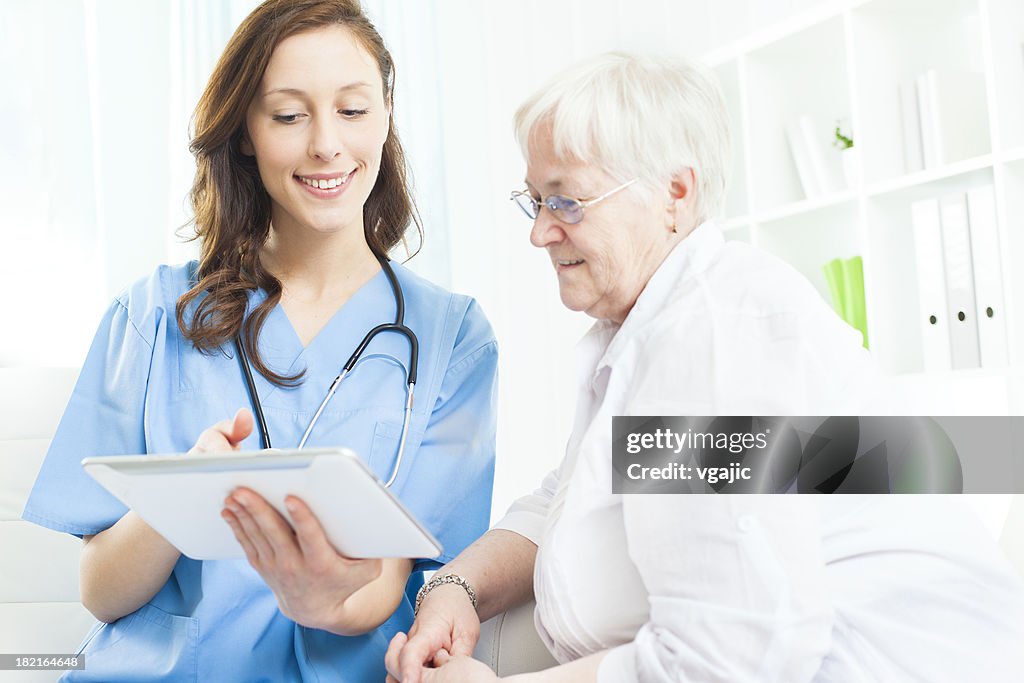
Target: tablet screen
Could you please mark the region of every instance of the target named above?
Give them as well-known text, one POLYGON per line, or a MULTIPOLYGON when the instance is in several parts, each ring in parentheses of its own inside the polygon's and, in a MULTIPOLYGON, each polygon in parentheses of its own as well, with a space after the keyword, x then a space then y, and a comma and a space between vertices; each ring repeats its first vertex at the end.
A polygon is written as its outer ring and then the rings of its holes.
POLYGON ((246 486, 263 496, 285 519, 291 521, 283 502, 289 494, 302 499, 318 518, 332 544, 341 554, 355 558, 383 557, 434 558, 443 552, 439 543, 349 449, 312 449, 300 451, 283 450, 214 454, 114 456, 83 459, 82 465, 89 474, 184 554, 198 560, 244 558, 244 552, 220 514, 226 497, 239 486, 246 486))

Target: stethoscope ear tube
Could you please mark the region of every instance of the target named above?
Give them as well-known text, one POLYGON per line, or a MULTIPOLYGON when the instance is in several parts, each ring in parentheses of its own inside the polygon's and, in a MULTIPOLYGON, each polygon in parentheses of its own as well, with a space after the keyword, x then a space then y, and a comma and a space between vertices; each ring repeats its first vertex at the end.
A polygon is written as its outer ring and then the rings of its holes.
POLYGON ((240 334, 235 337, 234 342, 247 386, 261 438, 262 447, 267 450, 272 448, 269 431, 267 427, 261 404, 251 371, 249 361, 240 334))
POLYGON ((403 334, 408 340, 410 344, 410 365, 407 380, 410 386, 417 382, 418 356, 418 338, 404 323, 405 304, 403 291, 386 256, 375 252, 375 256, 378 260, 390 284, 396 305, 396 315, 393 324, 379 325, 368 333, 346 365, 349 370, 354 366, 366 345, 378 332, 391 330, 403 334))

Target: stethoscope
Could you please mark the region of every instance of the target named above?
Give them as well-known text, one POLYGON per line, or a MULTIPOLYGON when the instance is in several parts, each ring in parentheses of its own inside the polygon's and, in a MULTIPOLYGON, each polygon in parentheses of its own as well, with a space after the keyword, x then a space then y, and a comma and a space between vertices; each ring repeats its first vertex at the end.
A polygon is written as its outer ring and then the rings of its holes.
MULTIPOLYGON (((374 337, 380 333, 391 331, 399 333, 406 337, 410 344, 410 366, 407 378, 407 397, 400 440, 396 460, 391 474, 385 486, 390 487, 397 477, 404 451, 411 416, 418 363, 418 339, 411 329, 404 325, 404 298, 402 289, 386 257, 374 253, 389 281, 396 304, 396 315, 394 323, 383 323, 371 329, 363 338, 344 366, 342 372, 334 379, 327 393, 305 431, 297 447, 303 449, 316 423, 340 384, 357 363, 365 349, 374 337)), ((245 349, 239 333, 234 341, 253 407, 264 450, 272 448, 270 436, 245 349)))

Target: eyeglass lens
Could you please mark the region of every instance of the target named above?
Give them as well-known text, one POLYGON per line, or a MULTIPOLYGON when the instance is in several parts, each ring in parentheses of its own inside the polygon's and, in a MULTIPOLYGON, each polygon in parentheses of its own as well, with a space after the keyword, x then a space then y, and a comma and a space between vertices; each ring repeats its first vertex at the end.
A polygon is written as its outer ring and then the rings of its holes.
POLYGON ((577 200, 567 197, 559 195, 551 195, 545 200, 548 207, 555 215, 565 222, 572 224, 579 223, 583 217, 583 208, 577 200))
MULTIPOLYGON (((583 206, 575 199, 559 195, 552 195, 544 199, 544 205, 562 221, 572 224, 579 223, 583 217, 583 206)), ((512 196, 517 204, 529 218, 536 219, 539 214, 541 202, 525 192, 512 196)))
POLYGON ((539 203, 535 199, 525 192, 520 193, 514 193, 512 196, 515 202, 528 217, 535 220, 539 212, 539 203))

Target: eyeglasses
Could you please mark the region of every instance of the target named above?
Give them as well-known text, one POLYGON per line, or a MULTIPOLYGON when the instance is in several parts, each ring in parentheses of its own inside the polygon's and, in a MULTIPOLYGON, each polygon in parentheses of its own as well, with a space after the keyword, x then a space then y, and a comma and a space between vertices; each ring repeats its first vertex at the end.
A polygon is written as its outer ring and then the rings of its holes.
POLYGON ((531 220, 537 220, 542 205, 547 207, 559 220, 568 224, 578 224, 583 220, 585 208, 593 205, 615 194, 637 182, 637 177, 595 198, 588 200, 582 200, 560 195, 551 195, 545 198, 538 200, 531 195, 529 190, 521 190, 512 192, 510 197, 531 220))

